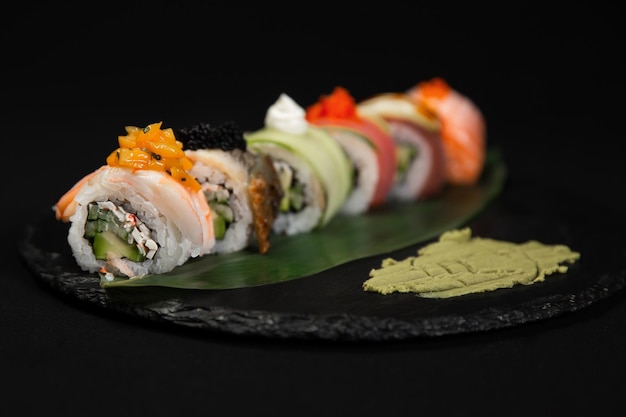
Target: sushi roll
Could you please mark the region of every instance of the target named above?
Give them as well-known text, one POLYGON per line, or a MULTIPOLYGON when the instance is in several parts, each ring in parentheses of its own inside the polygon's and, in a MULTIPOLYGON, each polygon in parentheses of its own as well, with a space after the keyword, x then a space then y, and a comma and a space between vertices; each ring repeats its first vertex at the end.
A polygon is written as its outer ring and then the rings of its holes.
POLYGON ((353 185, 350 193, 342 208, 342 212, 346 214, 361 214, 373 208, 379 207, 386 202, 393 183, 396 170, 396 158, 395 145, 387 124, 382 118, 376 119, 372 116, 366 117, 359 114, 356 107, 355 101, 347 89, 337 86, 329 95, 321 96, 319 100, 306 109, 306 117, 308 122, 325 130, 339 143, 349 158, 353 168, 353 185))
POLYGON ((107 164, 86 175, 61 197, 53 207, 56 219, 70 224, 67 239, 77 264, 85 271, 98 272, 107 280, 116 277, 131 278, 168 272, 190 259, 209 253, 213 250, 215 243, 210 209, 199 185, 186 171, 192 164, 185 156, 180 143, 176 141, 171 129, 161 130, 161 123, 155 123, 144 128, 126 127, 127 135, 118 137, 120 148, 112 152, 106 160, 107 164))
POLYGON ((344 204, 352 186, 352 168, 349 160, 338 143, 323 129, 309 125, 305 117, 305 110, 284 93, 267 109, 264 128, 244 134, 249 150, 256 153, 268 155, 272 160, 280 179, 283 195, 279 207, 279 212, 273 226, 273 232, 281 234, 292 235, 310 231, 327 225, 338 213, 344 204))
POLYGON ((408 96, 418 105, 427 109, 435 115, 441 122, 441 134, 447 158, 446 176, 449 183, 456 185, 471 185, 477 182, 482 172, 484 166, 486 153, 486 125, 484 116, 475 103, 466 96, 453 89, 445 80, 438 76, 427 81, 422 81, 407 91, 408 96))
POLYGON ((397 159, 396 171, 392 188, 388 199, 399 201, 412 201, 428 199, 434 197, 441 192, 446 183, 446 157, 440 132, 441 127, 438 119, 433 115, 414 103, 405 93, 380 93, 357 103, 357 109, 361 115, 383 118, 389 125, 391 135, 395 142, 397 159))
POLYGON ((241 250, 251 245, 255 245, 260 253, 265 254, 270 248, 269 236, 275 219, 278 213, 278 207, 282 194, 279 178, 269 157, 248 152, 242 131, 232 122, 227 122, 215 127, 206 123, 202 123, 175 131, 177 139, 182 142, 186 155, 194 164, 188 171, 199 182, 211 208, 216 241, 214 253, 222 254, 241 250))

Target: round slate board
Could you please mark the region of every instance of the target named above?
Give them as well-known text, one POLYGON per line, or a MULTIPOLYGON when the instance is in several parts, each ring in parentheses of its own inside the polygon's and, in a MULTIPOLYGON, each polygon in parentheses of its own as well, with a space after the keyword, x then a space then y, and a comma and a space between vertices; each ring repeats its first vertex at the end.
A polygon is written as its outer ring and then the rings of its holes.
POLYGON ((534 239, 545 244, 564 244, 581 253, 581 259, 569 267, 568 273, 550 275, 541 283, 446 299, 425 299, 412 294, 383 295, 362 291, 362 285, 372 268, 378 268, 385 257, 401 259, 415 254, 426 242, 387 254, 356 260, 315 275, 280 283, 230 290, 187 290, 158 287, 133 287, 101 289, 98 275, 84 273, 76 266, 66 241, 66 227, 48 214, 35 223, 27 225, 18 247, 22 257, 35 276, 60 293, 95 306, 102 312, 122 313, 122 317, 137 318, 146 323, 161 323, 168 326, 191 328, 201 332, 265 337, 269 338, 347 341, 382 341, 492 330, 544 319, 579 310, 607 297, 624 287, 626 282, 626 248, 620 240, 624 230, 617 230, 605 208, 552 189, 543 189, 530 185, 508 184, 503 194, 481 214, 469 223, 473 235, 520 243, 534 239))

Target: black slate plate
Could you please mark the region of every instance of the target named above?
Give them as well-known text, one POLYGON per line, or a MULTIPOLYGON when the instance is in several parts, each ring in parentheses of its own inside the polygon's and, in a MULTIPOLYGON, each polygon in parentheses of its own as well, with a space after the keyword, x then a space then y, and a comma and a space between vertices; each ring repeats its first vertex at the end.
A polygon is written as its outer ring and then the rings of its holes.
POLYGON ((363 291, 361 285, 372 268, 379 267, 383 258, 389 256, 399 259, 412 255, 426 242, 391 253, 357 260, 311 276, 281 283, 231 290, 186 290, 157 287, 100 288, 98 276, 80 273, 72 257, 66 241, 66 227, 47 215, 35 224, 28 225, 18 248, 28 267, 44 282, 61 293, 107 311, 151 322, 197 329, 201 331, 284 339, 320 339, 340 341, 382 341, 492 330, 544 319, 579 310, 605 298, 623 288, 626 282, 626 246, 622 242, 623 230, 616 230, 604 208, 552 189, 509 184, 502 195, 484 212, 469 223, 474 235, 521 243, 532 239, 547 244, 564 244, 581 253, 581 259, 570 267, 567 273, 548 276, 546 282, 442 300, 421 298, 412 294, 393 294, 384 296, 363 291))

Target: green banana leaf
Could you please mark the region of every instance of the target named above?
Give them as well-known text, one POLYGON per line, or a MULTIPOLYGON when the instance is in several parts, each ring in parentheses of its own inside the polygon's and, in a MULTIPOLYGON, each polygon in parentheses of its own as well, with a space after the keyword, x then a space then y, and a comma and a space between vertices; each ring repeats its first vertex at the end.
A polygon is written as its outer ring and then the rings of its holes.
POLYGON ((429 201, 394 203, 362 215, 352 216, 338 215, 324 227, 309 233, 293 236, 271 235, 271 249, 265 254, 260 254, 251 249, 230 254, 208 255, 194 259, 168 273, 151 275, 132 279, 115 278, 112 282, 101 278, 100 285, 104 288, 119 287, 156 286, 189 289, 208 289, 212 290, 242 288, 286 281, 312 275, 350 261, 397 250, 432 239, 447 230, 462 226, 486 207, 502 190, 506 177, 506 168, 498 151, 491 148, 488 153, 484 172, 479 183, 471 187, 449 186, 436 198, 429 201))

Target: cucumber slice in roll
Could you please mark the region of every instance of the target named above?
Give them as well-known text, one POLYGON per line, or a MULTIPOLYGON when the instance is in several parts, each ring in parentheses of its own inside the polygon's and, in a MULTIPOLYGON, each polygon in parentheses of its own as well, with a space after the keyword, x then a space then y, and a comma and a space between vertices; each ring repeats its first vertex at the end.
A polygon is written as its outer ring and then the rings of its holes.
POLYGON ((112 231, 103 231, 94 235, 93 245, 93 249, 96 259, 106 260, 109 255, 126 258, 135 262, 140 262, 145 260, 145 256, 143 256, 138 248, 133 244, 129 244, 112 231))

